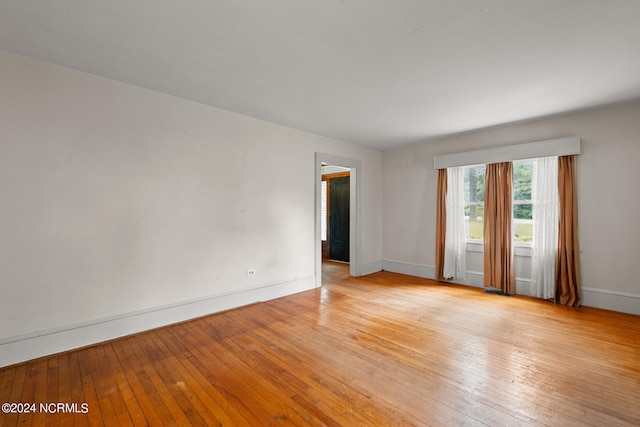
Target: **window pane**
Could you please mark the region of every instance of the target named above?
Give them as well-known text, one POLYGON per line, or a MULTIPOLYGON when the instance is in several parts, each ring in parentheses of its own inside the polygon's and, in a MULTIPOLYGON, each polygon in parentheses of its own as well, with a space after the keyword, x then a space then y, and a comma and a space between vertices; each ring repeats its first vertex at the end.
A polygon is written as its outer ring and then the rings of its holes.
POLYGON ((531 201, 532 176, 533 162, 530 161, 526 162, 513 162, 514 177, 513 198, 515 201, 522 200, 531 201))
POLYGON ((465 168, 464 192, 465 204, 465 214, 467 229, 467 238, 472 239, 483 239, 484 196, 485 170, 485 165, 465 168))
MULTIPOLYGON (((514 162, 513 202, 514 238, 515 242, 532 242, 532 208, 531 193, 532 183, 533 161, 525 161, 523 162, 514 162)), ((484 200, 485 166, 469 167, 465 168, 464 194, 465 200, 465 213, 467 228, 467 238, 472 239, 483 239, 484 200)))
POLYGON ((467 238, 472 239, 483 239, 483 217, 478 217, 475 219, 471 219, 467 217, 466 219, 467 223, 467 238))
POLYGON ((465 178, 464 182, 465 190, 465 202, 484 202, 484 193, 485 171, 485 166, 477 166, 475 167, 469 167, 465 168, 465 178))
POLYGON ((519 242, 532 242, 532 238, 533 220, 523 220, 515 219, 513 224, 514 230, 514 241, 519 242))
POLYGON ((532 203, 525 203, 521 204, 515 204, 512 206, 513 212, 513 218, 520 220, 532 220, 532 207, 533 207, 532 203))
POLYGON ((532 242, 532 210, 533 206, 531 201, 532 185, 533 161, 526 161, 524 162, 514 162, 513 203, 512 209, 513 211, 513 234, 515 242, 532 242))

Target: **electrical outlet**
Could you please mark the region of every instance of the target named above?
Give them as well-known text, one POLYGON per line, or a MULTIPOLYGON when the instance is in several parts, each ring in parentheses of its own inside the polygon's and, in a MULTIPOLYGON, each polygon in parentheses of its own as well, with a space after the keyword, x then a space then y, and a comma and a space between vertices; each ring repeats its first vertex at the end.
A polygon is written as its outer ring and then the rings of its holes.
POLYGON ((256 274, 256 270, 254 269, 249 269, 246 271, 246 275, 249 277, 255 276, 256 274))

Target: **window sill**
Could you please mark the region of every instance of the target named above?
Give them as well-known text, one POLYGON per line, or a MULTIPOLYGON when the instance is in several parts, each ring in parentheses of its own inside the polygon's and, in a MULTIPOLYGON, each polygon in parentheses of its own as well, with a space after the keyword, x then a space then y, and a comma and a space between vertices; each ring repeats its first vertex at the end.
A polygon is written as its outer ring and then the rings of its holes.
MULTIPOLYGON (((532 246, 530 242, 519 242, 514 244, 514 256, 531 257, 532 246)), ((484 245, 483 240, 469 239, 466 242, 466 246, 467 252, 474 252, 483 253, 484 245)))
POLYGON ((466 241, 466 248, 468 252, 483 252, 483 246, 484 244, 482 240, 473 239, 469 239, 467 240, 466 241))

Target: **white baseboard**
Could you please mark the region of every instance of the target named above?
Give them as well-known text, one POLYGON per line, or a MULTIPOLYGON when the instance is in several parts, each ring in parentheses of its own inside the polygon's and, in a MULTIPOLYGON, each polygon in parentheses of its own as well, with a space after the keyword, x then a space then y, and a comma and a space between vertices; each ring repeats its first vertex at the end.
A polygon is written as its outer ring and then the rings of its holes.
MULTIPOLYGON (((460 280, 453 280, 452 282, 458 284, 481 288, 484 288, 484 277, 483 272, 473 271, 467 271, 467 280, 462 281, 460 280)), ((530 295, 530 279, 526 278, 516 277, 516 294, 521 295, 530 295)))
POLYGON ((210 296, 151 309, 138 311, 67 326, 7 338, 0 340, 0 368, 37 358, 62 352, 98 343, 144 331, 200 317, 254 303, 261 302, 316 288, 314 274, 306 277, 292 279, 259 287, 210 296))
POLYGON ((582 298, 581 305, 626 313, 640 315, 640 295, 593 288, 583 288, 581 289, 582 293, 582 298))
POLYGON ((482 272, 472 271, 467 271, 467 276, 466 280, 457 280, 455 279, 450 282, 474 287, 483 288, 484 286, 484 277, 482 272))
POLYGON ((408 275, 435 280, 436 276, 435 270, 435 266, 432 266, 419 264, 393 260, 382 260, 382 270, 408 275))
POLYGON ((360 274, 364 276, 365 275, 372 274, 378 272, 382 270, 382 261, 375 261, 373 262, 361 265, 361 269, 360 274))
MULTIPOLYGON (((582 299, 581 304, 590 307, 599 308, 631 314, 640 315, 640 295, 593 288, 582 288, 582 299)), ((435 279, 435 266, 425 265, 394 260, 382 260, 382 270, 431 279, 435 279)), ((476 271, 468 271, 466 280, 452 280, 451 283, 483 288, 483 273, 476 271)), ((530 286, 530 279, 517 277, 516 280, 516 294, 523 295, 531 295, 530 286)))
MULTIPOLYGON (((400 261, 392 260, 382 260, 382 270, 418 277, 436 280, 436 270, 435 266, 400 261)), ((482 272, 468 271, 466 280, 455 279, 448 282, 458 284, 475 287, 483 287, 483 276, 482 272)))

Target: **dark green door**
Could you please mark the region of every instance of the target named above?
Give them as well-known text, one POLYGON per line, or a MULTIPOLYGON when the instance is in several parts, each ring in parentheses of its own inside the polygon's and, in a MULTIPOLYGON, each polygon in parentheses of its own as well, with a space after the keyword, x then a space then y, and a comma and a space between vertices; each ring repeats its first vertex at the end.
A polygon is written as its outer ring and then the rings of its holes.
POLYGON ((346 177, 334 178, 330 180, 330 208, 330 259, 341 261, 349 262, 349 238, 350 232, 349 228, 350 220, 350 177, 346 177))

